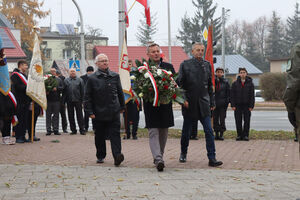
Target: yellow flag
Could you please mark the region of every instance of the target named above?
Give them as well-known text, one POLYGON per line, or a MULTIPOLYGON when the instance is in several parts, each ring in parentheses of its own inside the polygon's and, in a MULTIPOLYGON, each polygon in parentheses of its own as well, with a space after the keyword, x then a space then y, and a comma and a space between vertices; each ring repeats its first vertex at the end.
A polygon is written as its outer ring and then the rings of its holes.
POLYGON ((35 34, 34 44, 32 60, 31 61, 29 70, 27 87, 26 92, 26 94, 30 97, 37 103, 45 110, 47 109, 47 101, 45 87, 44 83, 43 70, 41 56, 39 40, 37 34, 35 34))

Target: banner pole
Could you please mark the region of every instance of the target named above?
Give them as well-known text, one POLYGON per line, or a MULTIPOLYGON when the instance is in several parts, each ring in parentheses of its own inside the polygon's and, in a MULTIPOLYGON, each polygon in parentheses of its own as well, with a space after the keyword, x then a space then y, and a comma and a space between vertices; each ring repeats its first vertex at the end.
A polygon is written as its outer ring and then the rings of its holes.
POLYGON ((32 101, 32 119, 31 128, 32 126, 31 131, 31 142, 33 142, 33 139, 34 135, 33 137, 34 133, 34 101, 32 101))

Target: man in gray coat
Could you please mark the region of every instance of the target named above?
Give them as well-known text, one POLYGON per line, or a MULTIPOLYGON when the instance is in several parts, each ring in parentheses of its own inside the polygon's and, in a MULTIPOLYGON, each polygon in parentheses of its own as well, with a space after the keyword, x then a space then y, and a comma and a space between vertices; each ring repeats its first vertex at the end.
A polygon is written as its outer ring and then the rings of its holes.
MULTIPOLYGON (((287 74, 287 87, 284 96, 284 102, 289 113, 295 113, 296 121, 296 138, 297 136, 299 141, 300 127, 300 43, 298 43, 292 48, 291 53, 291 61, 289 67, 288 65, 287 74)), ((300 145, 299 147, 299 153, 300 151, 300 145)))
POLYGON ((85 135, 83 118, 82 107, 84 92, 84 85, 85 87, 83 80, 76 75, 76 70, 72 67, 69 71, 69 77, 64 80, 65 86, 65 91, 67 106, 69 122, 70 124, 71 134, 77 134, 77 133, 74 116, 74 108, 76 111, 77 121, 79 128, 79 130, 81 135, 85 135))

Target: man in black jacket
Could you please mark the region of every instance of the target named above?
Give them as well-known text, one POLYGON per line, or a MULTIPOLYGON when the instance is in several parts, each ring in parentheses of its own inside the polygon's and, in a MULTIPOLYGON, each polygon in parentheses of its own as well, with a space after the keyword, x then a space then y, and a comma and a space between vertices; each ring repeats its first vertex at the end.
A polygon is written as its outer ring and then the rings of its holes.
POLYGON ((182 112, 184 119, 182 131, 181 142, 181 152, 179 162, 186 162, 186 158, 191 130, 192 122, 199 119, 203 126, 205 134, 206 142, 207 155, 209 160, 209 166, 215 167, 223 164, 222 162, 216 160, 215 149, 214 137, 213 132, 211 125, 211 110, 213 110, 215 106, 213 89, 211 68, 210 63, 204 60, 203 57, 205 49, 204 45, 201 43, 195 43, 192 47, 193 58, 183 61, 180 66, 179 75, 177 81, 179 85, 185 91, 184 93, 186 100, 182 108, 182 112))
POLYGON ((231 106, 234 111, 235 120, 236 124, 237 136, 236 140, 238 141, 242 140, 247 141, 249 141, 249 135, 250 123, 251 111, 253 110, 255 102, 254 89, 254 85, 251 77, 247 76, 248 72, 247 72, 246 68, 239 68, 239 75, 236 80, 232 85, 230 93, 231 95, 230 99, 231 103, 231 106), (244 118, 244 127, 242 123, 242 122, 244 118))
MULTIPOLYGON (((164 167, 165 167, 163 157, 165 147, 167 140, 168 132, 168 128, 174 126, 174 120, 172 106, 172 102, 165 104, 161 104, 160 106, 156 107, 153 106, 153 103, 145 101, 143 102, 146 126, 148 128, 149 136, 149 141, 150 147, 155 164, 158 171, 163 171, 164 167)), ((173 65, 162 61, 160 52, 160 48, 158 44, 154 43, 147 47, 147 54, 150 60, 154 61, 159 69, 161 68, 171 72, 174 74, 175 72, 173 65)))
POLYGON ((223 134, 226 130, 225 122, 226 114, 230 98, 230 86, 228 82, 224 77, 224 69, 222 68, 217 68, 216 70, 215 85, 215 97, 216 107, 213 112, 213 128, 215 132, 215 139, 218 140, 224 140, 223 135, 223 134))
POLYGON ((79 128, 80 133, 81 135, 85 135, 83 119, 82 107, 84 92, 84 84, 82 79, 76 75, 76 70, 72 67, 69 71, 70 76, 64 80, 65 86, 64 90, 65 92, 67 105, 68 115, 70 125, 71 133, 72 135, 77 134, 74 115, 74 108, 76 111, 77 121, 79 128))
POLYGON ((67 124, 68 126, 67 122, 66 113, 66 104, 65 99, 66 97, 65 92, 64 90, 65 86, 64 82, 65 78, 58 69, 56 73, 57 77, 61 80, 63 86, 63 90, 60 93, 60 112, 59 110, 61 117, 61 119, 62 129, 64 133, 68 133, 67 128, 67 124))
POLYGON ((99 54, 95 59, 95 63, 99 69, 95 73, 90 76, 87 82, 85 96, 84 95, 85 112, 89 114, 90 118, 95 119, 95 140, 97 163, 103 163, 106 156, 106 133, 108 133, 111 144, 112 152, 115 166, 119 166, 124 159, 124 156, 121 152, 120 122, 120 113, 123 113, 125 109, 125 105, 124 96, 119 75, 116 73, 109 70, 108 66, 109 62, 108 57, 104 54, 99 54))
POLYGON ((16 114, 17 112, 18 123, 15 128, 16 133, 15 134, 16 139, 16 143, 23 143, 28 141, 25 139, 25 135, 27 128, 27 118, 29 110, 30 100, 31 102, 30 97, 29 98, 26 94, 27 82, 27 76, 26 74, 28 69, 28 65, 26 61, 22 60, 21 59, 18 63, 18 68, 14 69, 14 71, 11 76, 11 88, 14 95, 18 103, 17 110, 16 114))
MULTIPOLYGON (((85 87, 87 82, 87 81, 90 75, 94 73, 94 67, 92 66, 88 66, 86 70, 86 74, 81 76, 80 78, 83 80, 85 87)), ((84 114, 84 124, 85 132, 87 132, 89 127, 89 116, 85 111, 84 114)), ((92 120, 93 127, 93 131, 95 129, 94 126, 94 120, 92 120)))

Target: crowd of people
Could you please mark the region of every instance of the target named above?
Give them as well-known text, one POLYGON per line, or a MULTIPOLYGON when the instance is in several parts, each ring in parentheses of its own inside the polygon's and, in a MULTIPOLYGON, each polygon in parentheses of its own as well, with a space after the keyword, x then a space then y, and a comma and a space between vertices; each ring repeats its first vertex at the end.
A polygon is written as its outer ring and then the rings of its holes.
MULTIPOLYGON (((168 129, 174 125, 172 102, 155 106, 151 103, 138 98, 131 100, 125 104, 124 97, 119 74, 109 70, 109 58, 104 54, 98 54, 95 59, 96 70, 91 66, 87 67, 86 74, 80 77, 76 76, 76 70, 72 68, 69 71, 69 77, 65 78, 55 67, 50 69, 51 74, 47 79, 46 91, 48 106, 46 112, 46 136, 53 134, 59 135, 59 112, 61 116, 63 133, 67 133, 66 106, 71 134, 77 134, 75 119, 75 111, 80 134, 85 135, 89 127, 89 119, 92 118, 92 127, 95 133, 95 140, 97 163, 104 163, 106 155, 106 139, 110 140, 115 165, 119 166, 124 159, 121 147, 120 124, 120 114, 125 113, 126 134, 123 139, 138 139, 137 134, 139 119, 139 112, 143 109, 145 116, 145 122, 149 137, 149 145, 153 158, 153 162, 158 171, 163 171, 165 166, 163 157, 168 135, 168 129)), ((213 83, 211 66, 209 62, 203 59, 205 47, 202 43, 194 43, 192 47, 192 58, 186 60, 181 63, 176 82, 183 90, 184 102, 182 106, 183 123, 181 139, 181 152, 179 156, 179 162, 183 163, 187 162, 187 154, 190 139, 197 139, 197 132, 198 120, 202 124, 205 134, 208 163, 210 167, 222 166, 223 162, 216 159, 215 140, 224 140, 226 113, 230 102, 234 114, 237 134, 236 140, 249 141, 250 117, 255 104, 254 91, 254 84, 249 76, 246 68, 239 68, 237 80, 233 82, 231 88, 229 83, 224 77, 224 71, 221 67, 215 70, 215 79, 213 83)), ((13 128, 17 144, 31 141, 31 128, 32 116, 35 125, 38 117, 43 114, 42 108, 26 95, 27 76, 28 64, 23 60, 18 62, 18 66, 11 75, 11 95, 5 96, 1 94, 1 112, 0 125, 4 144, 13 144, 11 137, 11 122, 16 114, 19 123, 13 128), (34 104, 34 116, 32 114, 34 104)), ((159 44, 154 43, 147 46, 147 54, 150 60, 155 63, 157 67, 175 73, 173 65, 162 60, 159 44)), ((128 65, 132 70, 136 70, 131 60, 128 65)), ((34 135, 33 141, 41 140, 34 135)))

